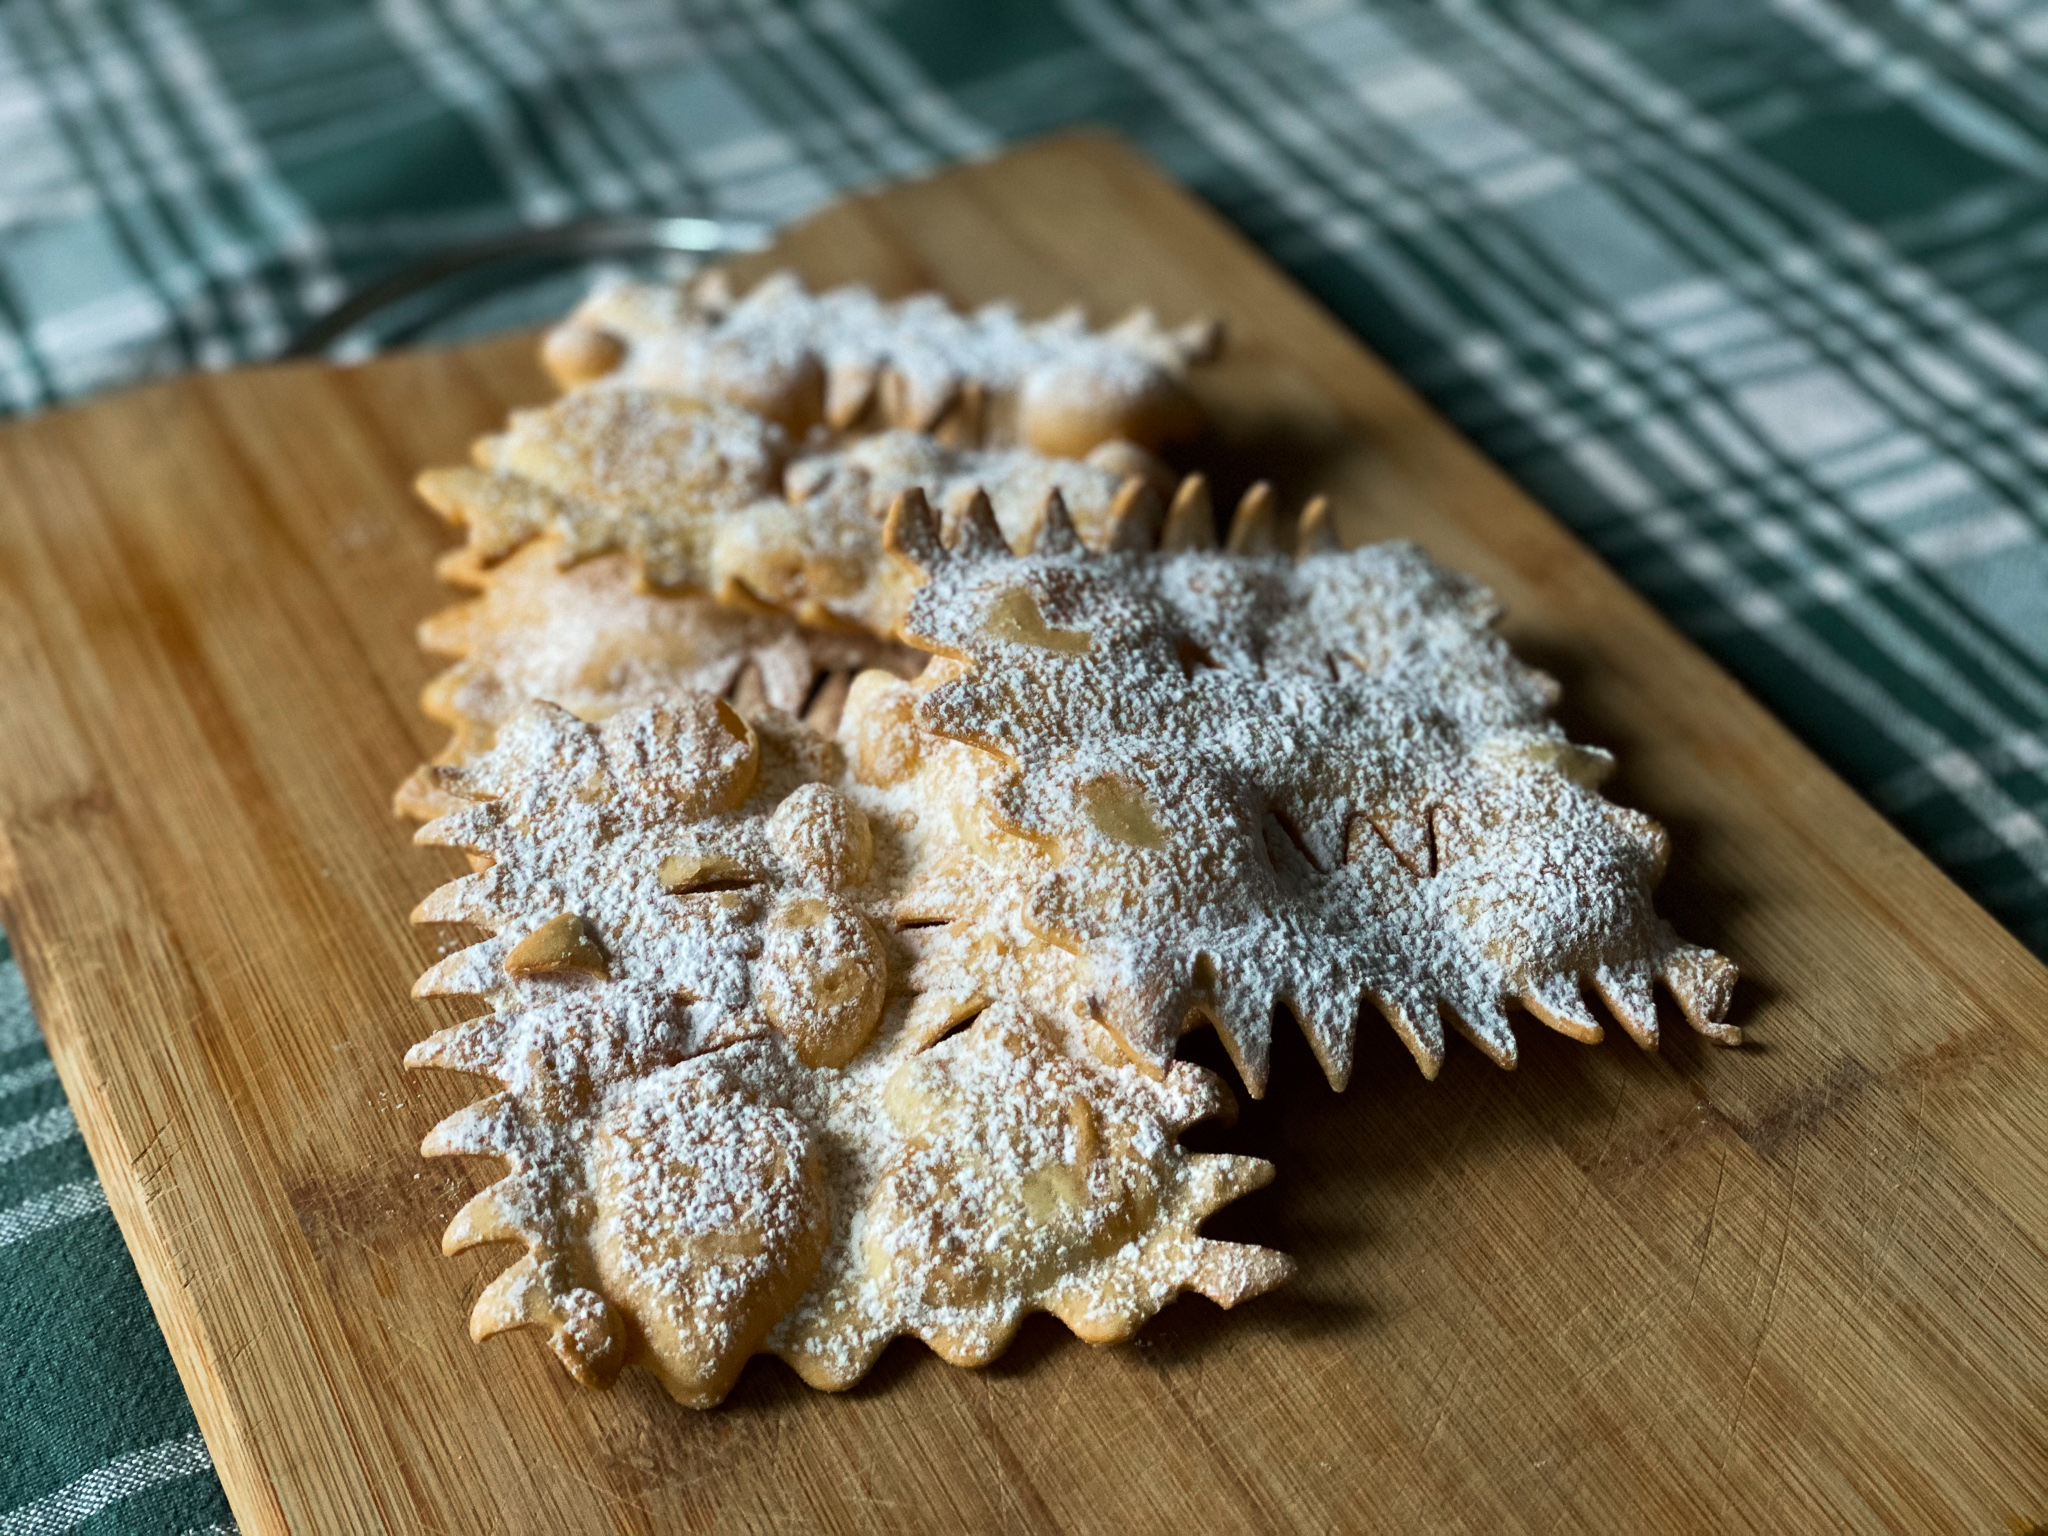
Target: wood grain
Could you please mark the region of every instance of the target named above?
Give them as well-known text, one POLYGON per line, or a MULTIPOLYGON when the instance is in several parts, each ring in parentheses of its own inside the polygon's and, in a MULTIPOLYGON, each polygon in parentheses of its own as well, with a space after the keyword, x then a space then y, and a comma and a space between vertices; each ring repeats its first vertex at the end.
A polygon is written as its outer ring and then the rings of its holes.
POLYGON ((1276 1158, 1281 1180, 1210 1225, 1298 1256, 1293 1285, 1234 1314, 1183 1300, 1125 1349, 1094 1351, 1040 1318, 996 1367, 970 1374, 900 1341, 856 1392, 827 1398, 759 1360, 720 1413, 678 1410, 639 1372, 605 1395, 577 1390, 533 1336, 468 1343, 466 1307, 503 1254, 438 1255, 442 1225, 487 1169, 419 1160, 419 1136, 467 1095, 463 1081, 401 1071, 403 1048, 454 1015, 406 996, 437 941, 403 916, 455 861, 414 847, 385 809, 391 787, 437 741, 413 704, 428 671, 410 632, 443 599, 427 569, 445 536, 408 495, 409 479, 544 390, 521 340, 340 370, 304 365, 181 381, 0 431, 0 897, 62 1075, 245 1532, 309 1531, 1555 1529, 1996 1531, 2048 1517, 2048 974, 1786 733, 1214 216, 1110 140, 1063 139, 833 210, 788 235, 778 255, 815 280, 940 287, 960 300, 1227 315, 1234 353, 1206 384, 1224 476, 1330 489, 1356 537, 1411 536, 1499 590, 1517 646, 1563 676, 1574 733, 1620 752, 1619 794, 1675 830, 1667 911, 1745 967, 1738 1016, 1754 1044, 1721 1053, 1670 1027, 1664 1055, 1573 1045, 1532 1026, 1513 1075, 1456 1046, 1439 1082, 1424 1084, 1388 1033, 1368 1031, 1351 1092, 1331 1095, 1293 1035, 1229 1143, 1276 1158))

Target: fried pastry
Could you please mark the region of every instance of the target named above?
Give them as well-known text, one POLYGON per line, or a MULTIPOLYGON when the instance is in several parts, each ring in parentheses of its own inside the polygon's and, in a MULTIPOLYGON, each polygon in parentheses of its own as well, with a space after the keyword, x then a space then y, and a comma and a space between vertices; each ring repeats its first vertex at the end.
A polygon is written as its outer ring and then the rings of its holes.
POLYGON ((904 427, 959 445, 1023 445, 1048 454, 1077 457, 1114 438, 1154 447, 1190 434, 1202 417, 1184 382, 1190 367, 1215 355, 1221 328, 1207 320, 1168 330, 1142 309, 1102 332, 1089 331, 1077 310, 1040 322, 1024 322, 1012 306, 997 303, 965 316, 931 293, 889 303, 861 286, 810 294, 790 273, 772 275, 743 297, 734 297, 721 272, 686 287, 625 281, 600 286, 543 344, 542 361, 565 390, 599 380, 738 405, 797 434, 823 423, 835 431, 904 427))
POLYGON ((1149 1078, 1088 1032, 1002 1002, 937 1044, 904 1029, 903 962, 888 905, 906 862, 893 822, 876 827, 846 791, 846 758, 833 743, 773 713, 750 724, 717 699, 688 696, 591 725, 544 703, 516 714, 482 759, 435 775, 461 808, 421 829, 420 841, 466 847, 489 862, 423 901, 418 919, 478 923, 490 936, 432 967, 415 990, 483 997, 493 1012, 423 1041, 407 1063, 486 1074, 502 1089, 436 1127, 423 1151, 502 1157, 510 1171, 457 1213, 443 1247, 515 1241, 527 1252, 484 1291, 472 1315, 472 1336, 536 1326, 578 1379, 597 1384, 640 1356, 680 1401, 706 1407, 722 1398, 750 1353, 770 1348, 820 1387, 855 1382, 893 1336, 909 1332, 960 1364, 992 1359, 1030 1310, 1050 1310, 1090 1341, 1122 1339, 1183 1288, 1229 1304, 1278 1284, 1290 1267, 1280 1254, 1199 1237, 1203 1217, 1271 1176, 1269 1164, 1179 1148, 1179 1132, 1230 1104, 1221 1082, 1186 1063, 1149 1078))
MULTIPOLYGON (((794 714, 825 692, 829 681, 876 666, 909 676, 922 665, 922 655, 851 629, 807 629, 781 613, 721 604, 702 594, 642 590, 623 554, 608 554, 562 569, 558 535, 546 534, 478 574, 479 593, 422 621, 419 634, 423 649, 454 661, 428 684, 421 697, 421 710, 453 733, 437 764, 466 763, 490 748, 497 728, 528 702, 546 699, 591 722, 687 690, 729 696, 745 682, 774 708, 794 714)), ((431 798, 426 780, 415 774, 395 797, 399 813, 424 819, 452 808, 431 798)))
POLYGON ((1322 500, 1301 512, 1291 553, 1271 488, 1252 486, 1220 536, 1206 480, 1171 481, 1148 449, 1195 424, 1187 370, 1214 348, 1213 327, 1165 331, 1144 314, 1106 332, 846 289, 815 295, 778 278, 737 299, 714 280, 687 290, 631 283, 603 288, 548 338, 544 358, 568 394, 477 443, 474 466, 423 475, 422 495, 467 534, 440 572, 475 594, 422 626, 425 644, 455 659, 423 699, 454 737, 399 793, 424 842, 466 849, 473 869, 421 902, 415 920, 477 924, 486 935, 428 969, 416 992, 479 998, 490 1011, 418 1044, 407 1064, 483 1074, 499 1089, 435 1127, 423 1151, 501 1158, 508 1170, 453 1218, 443 1248, 504 1241, 524 1250, 475 1303, 472 1336, 537 1327, 577 1379, 598 1385, 638 1358, 685 1404, 715 1405, 754 1353, 775 1353, 817 1387, 849 1387, 903 1334, 966 1366, 993 1359, 1030 1311, 1050 1311, 1091 1343, 1124 1338, 1184 1289, 1230 1305, 1278 1285, 1291 1263, 1271 1250, 1201 1237, 1205 1217, 1273 1176, 1266 1162, 1182 1148, 1189 1126, 1233 1111, 1224 1081, 1174 1056, 1187 1030, 1213 1025, 1250 1093, 1265 1091, 1276 1003, 1295 1015, 1333 1087, 1349 1080, 1360 1015, 1382 1015, 1433 1077, 1450 1027, 1512 1067, 1515 1008, 1584 1041, 1603 1035, 1587 989, 1639 1044, 1657 1044, 1659 981, 1695 1030, 1729 1044, 1733 964, 1680 938, 1653 908, 1669 845, 1657 824, 1598 793, 1613 763, 1551 720, 1556 685, 1507 650, 1490 596, 1403 543, 1341 551, 1322 500))
POLYGON ((1498 1061, 1513 1063, 1510 1003, 1584 1040, 1600 1037, 1581 982, 1645 1045, 1656 1039, 1652 979, 1663 979, 1695 1026, 1721 1040, 1733 967, 1677 939, 1649 905, 1666 847, 1655 824, 1596 795, 1605 756, 1570 744, 1545 715, 1555 691, 1493 636, 1487 597, 1405 545, 1304 555, 1087 553, 1051 496, 1034 553, 1014 555, 984 501, 969 502, 952 547, 915 491, 892 509, 888 540, 925 572, 905 629, 939 656, 915 683, 869 671, 853 687, 836 744, 767 713, 755 725, 706 697, 617 714, 599 729, 544 705, 523 710, 478 763, 434 775, 463 808, 421 831, 488 861, 421 904, 420 919, 479 922, 493 935, 430 969, 418 990, 485 997, 493 1014, 425 1041, 409 1062, 488 1073, 507 1090, 437 1127, 426 1150, 497 1154, 513 1171, 456 1219, 447 1243, 517 1239, 529 1253, 479 1300, 473 1331, 540 1325, 577 1374, 598 1381, 640 1351, 684 1402, 716 1402, 750 1352, 771 1349, 819 1386, 849 1385, 904 1331, 962 1364, 991 1359, 1029 1309, 1053 1310, 1087 1339, 1123 1337, 1179 1288, 1234 1302, 1281 1279, 1284 1259, 1199 1238, 1201 1217, 1271 1175, 1263 1164, 1184 1153, 1179 1132, 1227 1103, 1220 1084, 1170 1055, 1191 1023, 1214 1022, 1252 1092, 1263 1090, 1272 1002, 1294 1009, 1334 1084, 1346 1078, 1361 999, 1374 1003, 1433 1074, 1446 1013, 1498 1061))
POLYGON ((1104 444, 1089 461, 1052 459, 1023 449, 952 449, 916 433, 892 432, 795 457, 777 428, 744 410, 632 386, 607 384, 573 392, 548 407, 514 413, 506 432, 478 440, 472 466, 427 471, 417 482, 423 499, 466 532, 466 543, 441 563, 444 578, 477 587, 492 565, 546 533, 563 567, 616 550, 653 589, 702 591, 738 604, 774 605, 815 626, 854 625, 887 636, 907 597, 906 575, 881 553, 880 522, 894 496, 913 483, 955 509, 979 488, 1022 543, 1033 534, 1047 491, 1057 487, 1078 526, 1106 537, 1120 495, 1140 495, 1143 472, 1157 474, 1156 462, 1127 443, 1104 444))
POLYGON ((1179 1035, 1197 1020, 1214 1023, 1250 1091, 1263 1091, 1276 1000, 1296 1014, 1333 1085, 1347 1081, 1361 998, 1372 1002, 1431 1076, 1442 1059, 1444 1016, 1504 1065, 1515 1058, 1509 1003, 1582 1040, 1601 1037, 1580 985, 1589 982, 1624 1029, 1647 1046, 1657 1039, 1652 981, 1663 980, 1695 1028, 1726 1042, 1739 1037, 1723 1020, 1735 972, 1725 959, 1681 942, 1651 905, 1669 850, 1661 827, 1596 793, 1612 759, 1571 743, 1547 716, 1555 686, 1517 661, 1490 628, 1491 602, 1405 544, 1286 556, 1187 550, 1165 557, 1089 553, 1055 513, 1032 555, 1016 556, 988 517, 969 518, 948 548, 927 503, 912 491, 890 513, 888 543, 925 573, 901 632, 950 661, 915 704, 921 728, 1000 758, 1004 771, 972 780, 989 819, 1010 833, 1006 851, 1034 850, 1023 925, 1082 961, 1087 1004, 1146 1071, 1163 1071, 1179 1035))

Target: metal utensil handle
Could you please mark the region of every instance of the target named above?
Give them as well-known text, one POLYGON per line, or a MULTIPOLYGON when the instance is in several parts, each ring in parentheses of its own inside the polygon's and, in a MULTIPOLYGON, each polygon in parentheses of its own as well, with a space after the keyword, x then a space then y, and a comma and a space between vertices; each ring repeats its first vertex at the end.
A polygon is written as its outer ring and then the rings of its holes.
POLYGON ((559 225, 527 229, 451 248, 421 260, 363 288, 305 326, 279 354, 281 359, 315 357, 378 311, 467 271, 507 259, 531 255, 618 256, 655 251, 701 254, 752 251, 764 248, 773 238, 772 228, 759 223, 688 217, 602 216, 559 225))

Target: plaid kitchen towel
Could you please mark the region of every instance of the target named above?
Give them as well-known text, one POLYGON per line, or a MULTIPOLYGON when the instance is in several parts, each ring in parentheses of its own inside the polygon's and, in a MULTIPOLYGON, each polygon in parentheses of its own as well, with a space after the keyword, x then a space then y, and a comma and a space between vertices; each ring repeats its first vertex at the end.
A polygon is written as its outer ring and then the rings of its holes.
MULTIPOLYGON (((687 211, 783 221, 838 193, 1083 121, 1116 126, 1224 211, 1775 710, 2039 953, 2048 937, 2048 5, 2039 0, 1573 0, 1368 4, 1353 0, 945 0, 538 4, 517 0, 7 0, 0 33, 0 408, 25 412, 131 379, 270 356, 303 321, 366 279, 457 240, 594 211, 687 211)), ((8 968, 0 978, 0 1361, 0 1531, 226 1529, 228 1514, 8 968)))

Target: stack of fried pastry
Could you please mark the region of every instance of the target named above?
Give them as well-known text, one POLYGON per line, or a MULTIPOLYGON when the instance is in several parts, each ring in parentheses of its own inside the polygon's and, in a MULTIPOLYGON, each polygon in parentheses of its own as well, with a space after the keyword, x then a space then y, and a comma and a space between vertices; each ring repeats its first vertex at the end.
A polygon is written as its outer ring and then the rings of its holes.
POLYGON ((487 936, 430 968, 416 992, 482 998, 490 1011, 416 1045, 407 1063, 488 1076, 500 1089, 434 1128, 424 1151, 500 1158, 510 1169, 455 1215, 443 1247, 516 1242, 526 1251, 475 1303, 472 1336, 534 1326, 579 1380, 600 1384, 639 1359, 685 1404, 715 1405, 753 1353, 776 1353, 817 1387, 850 1386, 901 1333, 964 1365, 993 1359, 1029 1311, 1050 1310, 1090 1342, 1123 1340, 1182 1289, 1232 1306, 1287 1277, 1281 1253, 1200 1236, 1204 1217, 1272 1177, 1267 1162, 1181 1148, 1185 1128, 1233 1109, 1225 1083, 1175 1054, 1187 1030, 1214 1026, 1247 1092, 1264 1093, 1276 1002, 1297 1020, 1334 1087, 1347 1082, 1360 1016, 1383 1017, 1432 1076, 1449 1027, 1512 1066, 1512 1008, 1586 1041, 1603 1033, 1586 992, 1645 1047, 1655 1044, 1660 979, 1692 1026, 1723 1042, 1734 967, 1677 937, 1651 907, 1668 848, 1660 827, 1597 793, 1612 760, 1568 741, 1548 715, 1556 689, 1493 634, 1490 598, 1406 544, 1341 550, 1320 500, 1289 521, 1262 485, 1243 497, 1221 542, 1201 476, 1174 482, 1154 452, 1201 425, 1188 374, 1218 347, 1214 325, 1164 329, 1144 312, 1097 332, 1075 314, 1042 321, 771 279, 740 298, 721 283, 606 286, 547 338, 542 357, 564 393, 477 444, 473 466, 426 473, 421 494, 467 535, 440 570, 473 595, 423 625, 423 642, 454 660, 423 698, 452 740, 398 791, 424 842, 469 850, 474 870, 422 901, 415 920, 474 924, 487 936))

